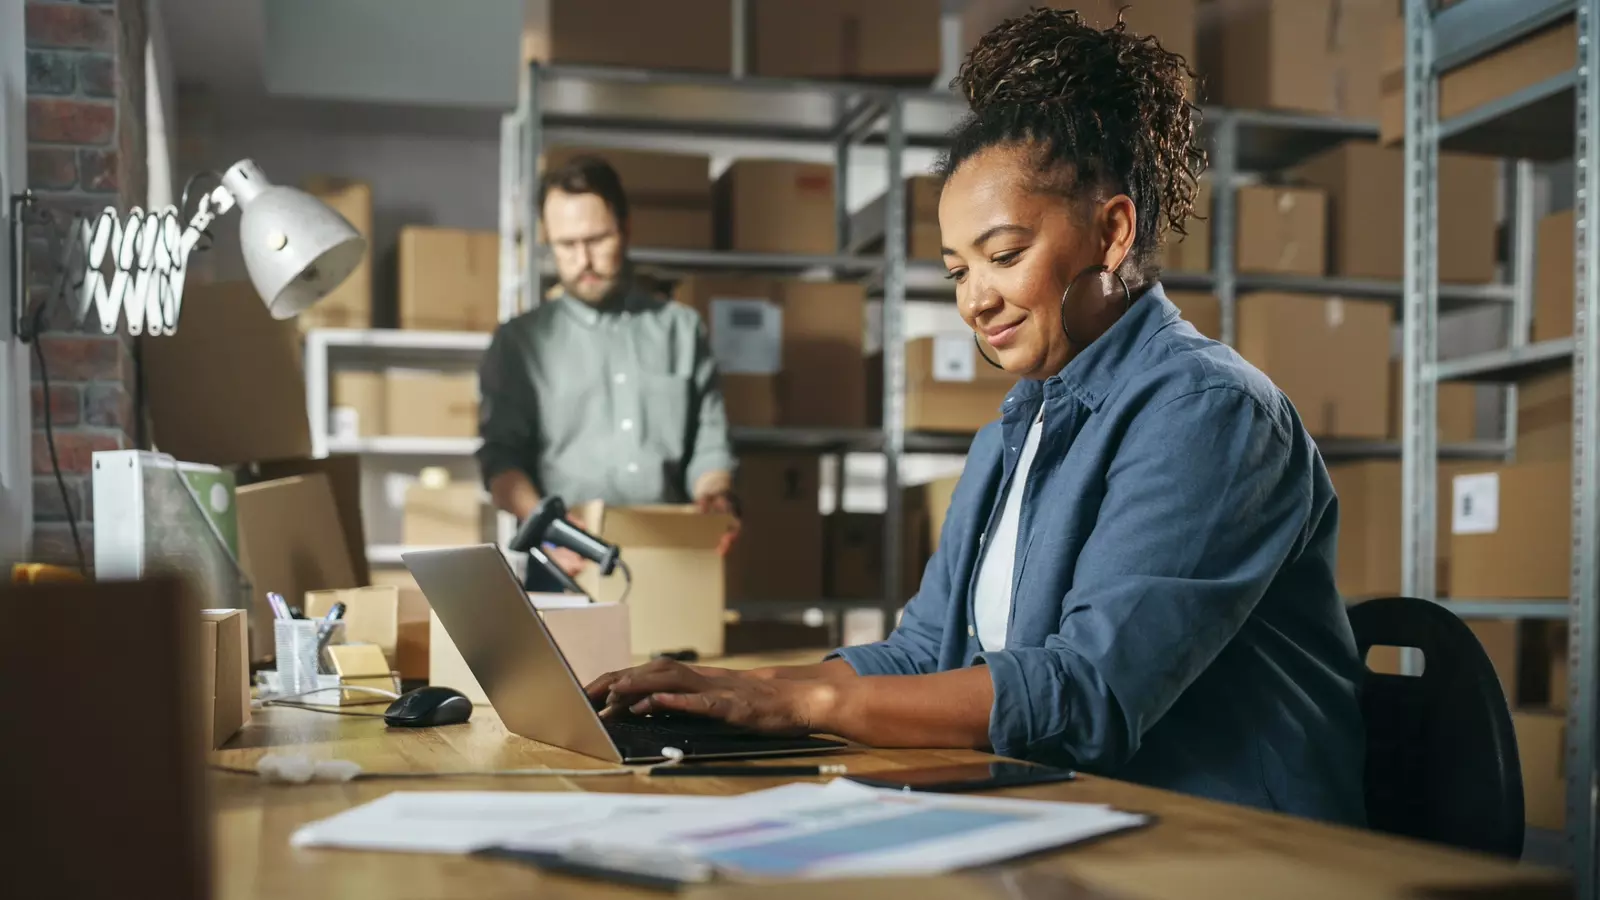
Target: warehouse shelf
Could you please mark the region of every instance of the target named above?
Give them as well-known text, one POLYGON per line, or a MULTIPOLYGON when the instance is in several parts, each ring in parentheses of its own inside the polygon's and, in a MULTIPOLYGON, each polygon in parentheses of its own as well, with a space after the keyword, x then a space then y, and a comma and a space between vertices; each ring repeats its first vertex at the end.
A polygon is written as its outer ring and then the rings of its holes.
POLYGON ((1444 72, 1482 56, 1572 14, 1576 7, 1574 0, 1464 0, 1437 12, 1433 19, 1434 71, 1444 72))
POLYGON ((1435 601, 1463 618, 1499 618, 1533 620, 1566 620, 1570 613, 1570 607, 1566 602, 1542 600, 1456 600, 1446 598, 1435 601))
POLYGON ((374 436, 359 438, 329 437, 326 441, 327 452, 362 455, 420 457, 469 457, 475 454, 482 441, 477 438, 447 438, 392 436, 374 436))
POLYGON ((1578 72, 1573 70, 1533 85, 1439 123, 1441 149, 1478 154, 1546 160, 1564 159, 1571 156, 1574 138, 1573 110, 1578 72))
POLYGON ((1291 166, 1307 158, 1351 139, 1375 139, 1380 131, 1376 122, 1267 110, 1250 110, 1209 107, 1202 110, 1202 125, 1209 133, 1231 122, 1237 133, 1235 172, 1270 172, 1291 166))
POLYGON ((883 445, 883 432, 875 429, 843 429, 788 427, 759 427, 735 426, 730 429, 730 436, 736 448, 752 450, 827 450, 837 452, 868 452, 880 449, 883 445))
POLYGON ((1439 362, 1433 367, 1437 381, 1514 382, 1525 378, 1571 369, 1574 343, 1570 337, 1501 349, 1439 362))
MULTIPOLYGON (((1236 276, 1237 289, 1241 291, 1270 291, 1335 295, 1357 298, 1400 300, 1404 293, 1404 286, 1400 281, 1334 276, 1310 276, 1270 273, 1242 273, 1236 276)), ((1511 302, 1513 291, 1512 286, 1500 284, 1462 285, 1441 283, 1438 291, 1443 309, 1469 308, 1485 304, 1511 302)))
MULTIPOLYGON (((1399 458, 1403 452, 1401 441, 1330 438, 1319 438, 1316 442, 1320 455, 1327 461, 1334 462, 1362 459, 1399 458)), ((1439 458, 1444 459, 1459 460, 1488 459, 1499 460, 1505 457, 1508 447, 1501 441, 1472 441, 1439 446, 1439 458)))
POLYGON ((880 270, 884 264, 882 257, 868 257, 844 254, 834 255, 816 255, 638 248, 630 250, 629 257, 640 269, 674 273, 695 272, 745 272, 767 274, 797 274, 832 271, 845 275, 863 275, 880 270))
POLYGON ((326 359, 336 356, 341 368, 383 367, 445 369, 469 369, 475 367, 489 345, 491 334, 479 332, 417 331, 397 329, 314 329, 306 334, 306 356, 326 359))

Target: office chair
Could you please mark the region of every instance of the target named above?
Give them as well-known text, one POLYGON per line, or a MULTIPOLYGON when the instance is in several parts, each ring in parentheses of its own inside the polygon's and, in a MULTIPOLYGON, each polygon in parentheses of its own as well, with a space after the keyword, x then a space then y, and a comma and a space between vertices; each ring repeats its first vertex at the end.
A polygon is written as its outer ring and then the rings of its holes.
POLYGON ((1420 649, 1424 659, 1421 676, 1367 673, 1361 697, 1366 730, 1366 800, 1369 827, 1376 830, 1519 859, 1524 841, 1524 801, 1519 758, 1508 705, 1492 664, 1471 630, 1455 614, 1440 605, 1416 598, 1392 597, 1361 602, 1347 611, 1362 660, 1373 645, 1420 649))

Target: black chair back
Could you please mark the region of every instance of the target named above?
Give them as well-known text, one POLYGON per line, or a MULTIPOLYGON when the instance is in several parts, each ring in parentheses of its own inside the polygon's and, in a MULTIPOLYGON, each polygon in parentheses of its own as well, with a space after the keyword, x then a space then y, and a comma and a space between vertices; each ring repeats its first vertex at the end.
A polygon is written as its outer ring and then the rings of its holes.
POLYGON ((1361 696, 1367 735, 1366 792, 1368 824, 1376 830, 1514 858, 1520 857, 1524 839, 1524 801, 1520 765, 1509 708, 1495 670, 1472 631, 1455 614, 1438 604, 1414 598, 1396 597, 1366 601, 1350 608, 1349 617, 1362 659, 1373 645, 1419 649, 1424 660, 1421 676, 1368 673, 1361 696))

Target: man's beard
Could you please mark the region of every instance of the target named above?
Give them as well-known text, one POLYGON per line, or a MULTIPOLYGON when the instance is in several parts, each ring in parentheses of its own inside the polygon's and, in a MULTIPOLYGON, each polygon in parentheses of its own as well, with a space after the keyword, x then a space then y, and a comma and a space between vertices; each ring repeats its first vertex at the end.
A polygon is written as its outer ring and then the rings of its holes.
POLYGON ((592 305, 603 305, 621 296, 630 280, 630 268, 625 264, 618 272, 608 278, 591 271, 584 273, 595 277, 583 284, 573 281, 562 280, 562 288, 568 295, 592 305))

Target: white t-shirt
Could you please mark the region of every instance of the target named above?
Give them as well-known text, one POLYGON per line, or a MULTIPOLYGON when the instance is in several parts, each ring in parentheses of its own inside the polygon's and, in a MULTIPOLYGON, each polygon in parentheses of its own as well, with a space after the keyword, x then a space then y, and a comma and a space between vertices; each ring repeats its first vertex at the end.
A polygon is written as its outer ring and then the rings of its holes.
POLYGON ((984 651, 1004 650, 1013 598, 1012 591, 1020 518, 1020 509, 1027 479, 1041 439, 1043 410, 1027 432, 1018 464, 1009 486, 999 520, 986 538, 975 591, 974 607, 977 636, 984 651))

